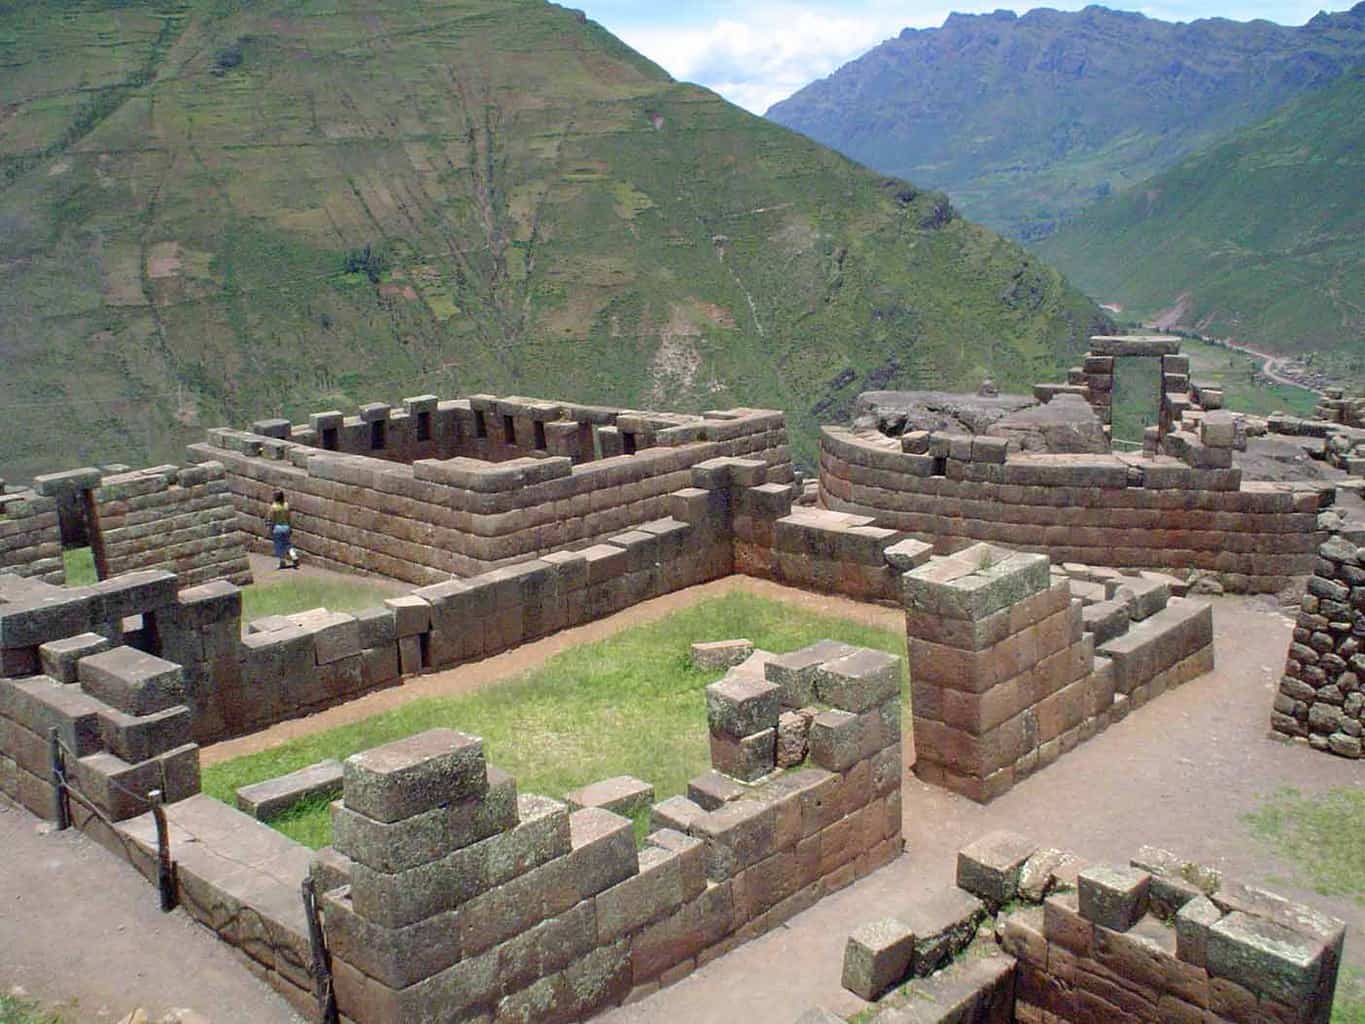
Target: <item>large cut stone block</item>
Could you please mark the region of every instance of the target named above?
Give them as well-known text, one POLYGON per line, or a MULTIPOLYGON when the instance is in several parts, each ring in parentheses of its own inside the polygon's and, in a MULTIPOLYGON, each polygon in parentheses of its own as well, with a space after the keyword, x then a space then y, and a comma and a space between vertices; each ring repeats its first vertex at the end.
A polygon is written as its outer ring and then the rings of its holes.
POLYGON ((956 882, 959 887, 980 897, 993 907, 997 908, 1013 900, 1017 893, 1022 870, 1029 859, 1038 850, 1036 844, 1015 833, 999 830, 990 833, 960 851, 957 858, 956 882))
POLYGON ((1210 926, 1207 937, 1207 967, 1212 975, 1233 981, 1261 995, 1290 1006, 1309 1005, 1322 983, 1324 970, 1328 966, 1328 947, 1322 941, 1299 933, 1276 922, 1235 911, 1210 926))
POLYGON ((985 544, 977 544, 948 558, 938 558, 901 576, 903 601, 910 610, 958 619, 977 620, 1007 608, 1051 587, 1050 562, 1046 555, 1012 552, 985 544))
POLYGON ((779 696, 781 691, 777 685, 748 676, 732 675, 706 687, 708 723, 711 733, 740 739, 776 727, 780 708, 779 696))
POLYGON ((333 758, 272 779, 236 789, 236 803, 239 809, 259 820, 268 820, 306 799, 336 796, 342 792, 342 765, 333 758))
POLYGON ((856 650, 849 645, 829 640, 825 640, 799 650, 770 659, 764 666, 765 679, 781 688, 780 703, 787 707, 805 707, 815 702, 815 681, 818 670, 824 664, 852 653, 856 650))
POLYGON ((183 702, 185 698, 183 671, 180 666, 129 647, 121 647, 82 658, 78 665, 78 675, 82 689, 93 697, 129 715, 143 716, 166 710, 183 702))
POLYGON ((1080 914, 1093 923, 1114 931, 1125 932, 1134 926, 1147 911, 1151 878, 1150 873, 1133 868, 1102 865, 1091 865, 1078 874, 1078 896, 1080 914))
POLYGON ((449 802, 480 795, 487 790, 487 771, 481 739, 447 729, 435 729, 353 755, 344 764, 344 804, 355 812, 383 822, 395 822, 449 802))
POLYGON ((865 1000, 873 1001, 906 978, 913 962, 916 936, 907 925, 893 918, 887 918, 861 925, 852 932, 845 946, 842 976, 842 986, 865 1000))
POLYGON ((902 678, 902 666, 899 658, 885 652, 869 649, 861 649, 840 658, 827 662, 818 669, 815 682, 817 698, 820 702, 842 710, 858 713, 883 704, 899 695, 902 678))
POLYGON ((103 708, 98 715, 100 732, 104 745, 119 757, 135 764, 191 742, 193 729, 193 717, 188 707, 177 706, 142 716, 129 715, 114 708, 103 708))
POLYGON ((698 669, 707 670, 725 669, 740 665, 754 653, 754 643, 746 638, 720 641, 695 643, 690 646, 691 663, 698 669))
POLYGON ((598 807, 590 807, 570 813, 571 871, 581 899, 587 899, 638 873, 639 863, 631 820, 598 807))
POLYGON ((752 782, 771 772, 775 768, 776 752, 776 728, 769 728, 744 737, 737 738, 730 735, 712 733, 709 737, 711 760, 716 771, 746 782, 752 782))
POLYGON ((510 774, 490 765, 487 769, 487 788, 484 794, 448 803, 393 823, 380 822, 352 810, 340 802, 332 804, 334 845, 339 852, 351 860, 379 872, 396 873, 427 864, 496 834, 513 830, 518 824, 517 784, 510 774))
POLYGON ((78 682, 77 666, 80 659, 109 650, 112 645, 108 639, 96 633, 83 633, 76 636, 48 642, 39 646, 39 658, 42 671, 54 680, 66 684, 78 682))
POLYGON ((623 775, 596 782, 566 794, 565 801, 574 810, 590 807, 598 807, 626 817, 631 817, 648 808, 654 801, 654 790, 653 786, 631 776, 623 775))

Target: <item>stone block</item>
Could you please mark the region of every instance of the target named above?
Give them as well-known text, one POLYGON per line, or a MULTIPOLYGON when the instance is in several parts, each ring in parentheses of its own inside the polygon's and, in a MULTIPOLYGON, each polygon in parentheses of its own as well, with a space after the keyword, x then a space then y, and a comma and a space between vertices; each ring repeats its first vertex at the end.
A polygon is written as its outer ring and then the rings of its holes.
POLYGON ((350 756, 344 763, 345 804, 350 809, 380 822, 396 822, 449 802, 481 795, 487 788, 487 771, 481 739, 446 729, 434 729, 350 756))
POLYGON ((290 623, 312 636, 316 664, 323 665, 357 656, 362 649, 359 625, 352 615, 317 608, 310 611, 284 616, 290 623))
POLYGON ((845 656, 856 651, 852 646, 834 641, 825 640, 791 653, 776 656, 764 664, 765 679, 781 689, 780 700, 782 706, 796 708, 808 706, 816 701, 815 681, 819 668, 825 663, 845 656))
POLYGON ((928 562, 933 553, 933 545, 908 538, 886 548, 884 554, 886 560, 897 572, 906 572, 917 568, 928 562))
POLYGON ((753 782, 772 772, 776 763, 776 728, 768 728, 744 737, 737 738, 727 734, 710 733, 709 740, 711 761, 714 769, 722 774, 747 782, 753 782))
POLYGON ((777 822, 776 809, 772 804, 756 799, 739 799, 724 804, 693 823, 693 835, 705 842, 707 851, 707 877, 718 882, 731 878, 738 872, 765 859, 773 853, 777 822))
POLYGON ((809 757, 814 764, 833 772, 844 772, 862 758, 862 731, 859 716, 840 710, 826 710, 816 715, 812 722, 809 737, 809 757))
POLYGON ((914 957, 915 935, 905 924, 892 917, 860 925, 852 932, 845 946, 842 975, 842 986, 865 1000, 874 1001, 908 977, 914 957))
POLYGON ((1201 441, 1206 446, 1213 448, 1231 449, 1238 446, 1239 418, 1227 411, 1208 411, 1200 420, 1201 441))
POLYGON ((959 851, 957 859, 956 881, 959 887, 980 897, 996 909, 1012 900, 1017 895, 1022 869, 1037 850, 1037 845, 1023 837, 1011 832, 1000 830, 992 832, 959 851))
POLYGON ((35 736, 45 740, 50 728, 56 728, 60 740, 69 752, 79 757, 97 752, 103 745, 99 720, 100 713, 107 710, 106 706, 78 689, 58 683, 44 675, 18 680, 0 680, 0 716, 10 719, 35 736))
POLYGON ((860 649, 844 656, 826 662, 816 670, 815 684, 817 701, 838 709, 858 713, 880 705, 899 696, 903 674, 901 660, 893 655, 872 649, 860 649))
POLYGON ((915 935, 915 953, 911 971, 917 977, 925 977, 942 967, 971 943, 980 924, 987 917, 987 906, 982 900, 958 887, 939 888, 927 896, 919 898, 897 916, 915 935))
POLYGON ((394 617, 394 630, 397 637, 417 636, 431 629, 432 613, 431 605, 422 598, 411 594, 385 599, 384 604, 394 617))
POLYGON ((1330 969, 1328 948, 1322 941, 1306 936, 1273 921, 1235 911, 1209 926, 1207 937, 1207 968, 1212 975, 1232 981, 1264 997, 1291 1006, 1306 1006, 1311 1004, 1322 983, 1324 971, 1330 969))
POLYGON ((752 641, 745 639, 695 643, 690 646, 690 655, 693 666, 699 669, 707 671, 730 668, 740 665, 754 653, 754 646, 752 641))
POLYGON ((712 811, 723 805, 746 795, 750 790, 737 782, 732 778, 712 770, 690 780, 688 786, 687 798, 707 811, 712 811))
POLYGON ((1017 553, 978 543, 950 557, 933 559, 928 563, 901 576, 902 598, 909 609, 956 619, 979 620, 1051 587, 1050 562, 1046 555, 1017 553))
POLYGON ((780 687, 767 681, 740 675, 731 675, 706 687, 707 710, 709 730, 713 736, 728 736, 735 739, 741 739, 766 730, 776 728, 780 705, 779 701, 780 687))
POLYGON ((97 714, 102 743, 117 756, 132 763, 137 763, 190 743, 192 739, 193 717, 188 707, 179 706, 142 716, 129 715, 114 708, 104 708, 97 714))
POLYGON ((78 664, 78 676, 82 689, 93 697, 129 715, 142 716, 165 710, 182 703, 185 698, 184 674, 180 666, 129 647, 120 647, 82 658, 78 664))
POLYGON ((623 775, 596 782, 566 794, 565 801, 573 811, 589 807, 598 807, 626 817, 632 817, 649 808, 654 801, 654 790, 653 786, 631 776, 623 775))
POLYGON ((1177 912, 1174 919, 1176 938, 1176 955, 1180 960, 1201 968, 1206 966, 1209 929, 1221 919, 1222 913, 1208 898, 1200 896, 1185 903, 1177 912))
POLYGON ((651 831, 669 829, 684 833, 690 832, 693 823, 707 812, 704 808, 687 797, 679 795, 667 799, 655 805, 651 810, 649 825, 651 831))
POLYGON ((304 800, 341 795, 343 768, 336 759, 327 759, 320 762, 276 778, 237 788, 236 793, 236 804, 239 809, 259 820, 269 820, 304 800))
POLYGON ((1150 873, 1129 867, 1102 865, 1091 865, 1078 874, 1079 909, 1082 916, 1093 923, 1114 931, 1123 932, 1129 930, 1147 912, 1151 879, 1150 873))
POLYGON ((83 633, 73 637, 50 641, 39 646, 38 652, 41 672, 60 683, 68 684, 78 682, 77 665, 81 658, 108 651, 112 645, 108 639, 96 633, 83 633))
MULTIPOLYGON (((342 802, 331 805, 335 848, 350 860, 378 872, 396 873, 424 865, 498 834, 512 831, 519 823, 519 814, 516 782, 510 775, 494 766, 488 766, 485 793, 450 802, 393 823, 380 822, 349 809, 342 802)), ((546 818, 545 826, 553 829, 554 821, 546 818)), ((567 815, 562 815, 565 829, 567 835, 567 815)))
POLYGON ((631 820, 599 807, 588 807, 571 813, 569 817, 571 848, 571 872, 580 899, 588 899, 639 872, 639 863, 631 820))
POLYGON ((1178 337, 1133 335, 1131 336, 1095 336, 1090 339, 1089 354, 1096 356, 1129 357, 1145 357, 1149 358, 1178 355, 1181 342, 1178 337))
POLYGON ((804 713, 793 711, 783 712, 779 717, 777 733, 776 767, 781 768, 795 767, 804 761, 809 749, 809 734, 812 721, 817 711, 813 708, 804 713))

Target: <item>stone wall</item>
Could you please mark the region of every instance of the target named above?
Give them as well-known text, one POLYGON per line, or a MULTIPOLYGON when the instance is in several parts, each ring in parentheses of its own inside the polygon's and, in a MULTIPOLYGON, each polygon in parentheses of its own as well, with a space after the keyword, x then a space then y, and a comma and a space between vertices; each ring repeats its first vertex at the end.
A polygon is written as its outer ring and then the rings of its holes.
MULTIPOLYGON (((667 514, 668 494, 688 484, 692 466, 721 455, 761 458, 775 484, 793 480, 783 415, 771 411, 733 410, 665 428, 641 416, 613 415, 617 426, 597 428, 606 453, 620 438, 630 436, 633 453, 580 462, 581 455, 517 449, 515 458, 494 460, 491 450, 479 449, 479 457, 390 461, 354 454, 325 452, 296 440, 225 430, 211 431, 208 443, 190 446, 194 458, 224 462, 242 528, 265 545, 267 510, 274 490, 284 490, 293 509, 295 545, 317 562, 423 584, 438 582, 451 575, 467 576, 565 548, 581 548, 667 514), (639 428, 624 432, 620 424, 639 428)), ((504 417, 490 412, 486 421, 491 443, 504 417)))
POLYGON ((334 806, 335 849, 320 856, 320 872, 334 882, 322 901, 341 1012, 361 1024, 423 1020, 535 1019, 576 1020, 672 981, 899 855, 901 846, 899 714, 878 714, 900 692, 901 662, 884 654, 832 646, 806 652, 802 670, 788 673, 786 686, 737 678, 714 685, 708 696, 712 736, 762 736, 767 771, 740 773, 752 783, 715 771, 693 781, 688 794, 654 805, 650 833, 638 849, 630 819, 600 805, 571 807, 556 800, 517 794, 514 779, 486 764, 480 740, 442 729, 352 757, 345 763, 343 800, 334 806), (776 730, 781 706, 823 703, 810 732, 809 757, 775 773, 776 730))
POLYGON ((60 526, 55 500, 31 491, 22 491, 5 495, 0 505, 0 572, 35 578, 54 584, 62 584, 65 579, 60 526))
POLYGON ((1143 578, 1117 580, 1107 600, 1087 608, 1073 596, 1069 580, 1053 578, 1046 555, 1015 553, 980 543, 953 556, 931 558, 902 576, 913 693, 917 775, 981 802, 991 800, 1147 701, 1213 668, 1212 613, 1207 601, 1171 598, 1168 584, 1143 578))
POLYGON ((986 437, 908 437, 899 440, 924 451, 904 451, 891 439, 861 436, 842 428, 825 427, 821 439, 820 494, 828 508, 872 517, 878 525, 910 533, 947 553, 980 540, 1048 554, 1056 562, 1213 573, 1228 591, 1277 592, 1313 570, 1314 554, 1327 535, 1317 526, 1317 513, 1335 498, 1332 489, 1314 485, 1242 482, 1238 469, 1193 466, 1230 447, 1185 434, 1184 458, 1168 455, 1012 455, 1001 439, 986 437))
MULTIPOLYGON (((849 937, 844 958, 844 985, 874 1004, 857 1018, 875 1024, 1078 1024, 1097 1021, 1158 1021, 1168 1024, 1247 1024, 1253 1021, 1324 1024, 1330 1020, 1345 935, 1344 923, 1156 847, 1142 847, 1127 865, 1090 864, 1074 854, 1037 845, 1011 833, 992 833, 958 853, 956 890, 890 910, 892 916, 860 927, 849 937), (977 935, 977 924, 988 913, 994 915, 994 928, 977 935)), ((815 1009, 800 1024, 839 1022, 835 1015, 815 1009)))
POLYGON ((1272 729, 1283 735, 1309 742, 1314 748, 1357 759, 1362 756, 1362 723, 1365 719, 1365 565, 1365 550, 1343 537, 1335 537, 1320 547, 1314 575, 1310 578, 1301 605, 1271 717, 1272 729))
POLYGON ((163 466, 103 477, 93 493, 99 531, 109 577, 146 568, 174 572, 183 588, 222 579, 241 586, 253 582, 244 541, 230 496, 223 463, 210 461, 194 467, 163 466))

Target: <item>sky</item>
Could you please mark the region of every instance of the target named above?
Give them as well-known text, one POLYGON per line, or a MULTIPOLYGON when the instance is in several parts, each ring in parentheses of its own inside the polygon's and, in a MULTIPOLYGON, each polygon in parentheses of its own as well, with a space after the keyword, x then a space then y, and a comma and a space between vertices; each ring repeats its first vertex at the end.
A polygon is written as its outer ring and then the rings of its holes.
MULTIPOLYGON (((1073 11, 1086 5, 1086 0, 1016 6, 999 2, 941 4, 940 0, 561 0, 581 10, 680 80, 703 84, 758 115, 811 81, 825 76, 906 27, 923 28, 940 26, 949 12, 981 13, 1007 6, 1022 14, 1035 5, 1073 11)), ((1288 25, 1303 24, 1321 8, 1306 0, 1160 0, 1151 4, 1108 4, 1164 20, 1185 21, 1217 16, 1241 20, 1262 18, 1288 25)), ((1347 9, 1354 0, 1344 0, 1330 9, 1347 9)))

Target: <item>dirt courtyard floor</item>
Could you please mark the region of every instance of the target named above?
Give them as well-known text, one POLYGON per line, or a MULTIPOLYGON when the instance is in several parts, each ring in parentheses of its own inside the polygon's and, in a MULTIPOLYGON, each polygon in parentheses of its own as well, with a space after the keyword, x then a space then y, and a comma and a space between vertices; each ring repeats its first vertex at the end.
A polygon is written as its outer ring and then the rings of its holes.
MULTIPOLYGON (((1241 817, 1273 791, 1291 784, 1306 793, 1359 784, 1361 765, 1268 739, 1268 716, 1292 626, 1282 612, 1262 599, 1222 598, 1215 603, 1218 666, 1215 672, 1158 699, 985 808, 908 778, 905 784, 905 853, 898 861, 669 988, 597 1019, 615 1024, 656 1021, 790 1023, 814 1003, 845 1013, 863 1005, 839 986, 843 943, 856 924, 893 913, 922 894, 952 883, 955 851, 991 828, 1011 828, 1047 845, 1066 847, 1092 859, 1126 859, 1145 843, 1159 844, 1328 911, 1348 921, 1347 962, 1365 967, 1365 909, 1348 900, 1326 900, 1300 887, 1294 868, 1252 837, 1241 817)), ((171 1007, 190 1007, 214 1024, 233 1021, 273 1024, 295 1020, 285 1005, 254 980, 232 953, 181 913, 159 915, 152 888, 95 844, 71 834, 42 835, 36 819, 11 807, 0 814, 0 992, 16 984, 49 1002, 79 1000, 68 1021, 115 1021, 133 1007, 146 1006, 154 1022, 171 1007)), ((899 628, 897 612, 799 592, 752 580, 734 578, 659 599, 625 613, 479 663, 424 677, 327 712, 207 749, 204 760, 219 760, 376 713, 418 696, 464 692, 531 669, 561 649, 660 617, 703 597, 741 588, 899 628)))

